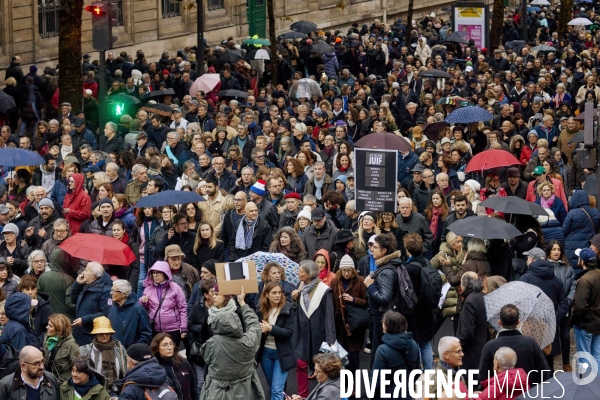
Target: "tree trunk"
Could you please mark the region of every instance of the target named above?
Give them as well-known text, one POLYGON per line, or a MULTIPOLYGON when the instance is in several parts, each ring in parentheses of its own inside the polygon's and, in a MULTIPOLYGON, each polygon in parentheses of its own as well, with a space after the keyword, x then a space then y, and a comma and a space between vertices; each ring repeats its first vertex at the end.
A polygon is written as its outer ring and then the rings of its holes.
POLYGON ((407 12, 406 26, 407 30, 407 39, 410 38, 410 34, 412 30, 412 25, 414 4, 414 0, 409 0, 407 12))
POLYGON ((63 102, 69 102, 74 110, 81 108, 82 94, 82 85, 83 83, 81 61, 82 56, 81 45, 81 30, 82 20, 83 0, 61 0, 59 42, 59 81, 60 99, 59 104, 63 102))
POLYGON ((559 38, 566 38, 568 22, 572 19, 572 12, 574 5, 573 0, 562 0, 560 10, 558 21, 558 32, 559 38))
POLYGON ((272 68, 271 73, 272 75, 271 82, 274 87, 278 84, 278 51, 276 41, 275 19, 274 8, 274 0, 267 0, 268 26, 269 35, 269 39, 271 43, 271 62, 272 68))
POLYGON ((492 51, 496 49, 501 45, 504 19, 504 0, 494 0, 493 5, 492 22, 491 26, 490 41, 490 47, 492 51))

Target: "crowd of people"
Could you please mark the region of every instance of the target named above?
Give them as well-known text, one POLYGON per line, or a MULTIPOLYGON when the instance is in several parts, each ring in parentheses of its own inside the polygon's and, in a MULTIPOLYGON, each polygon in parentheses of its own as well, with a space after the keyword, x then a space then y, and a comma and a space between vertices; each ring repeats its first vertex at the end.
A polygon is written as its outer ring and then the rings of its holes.
POLYGON ((108 97, 120 94, 141 98, 160 89, 173 89, 174 95, 157 96, 145 105, 151 109, 157 101, 173 109, 169 116, 142 109, 99 127, 97 62, 83 56, 83 109, 72 110, 70 103, 58 103, 56 70, 48 67, 40 77, 34 65, 24 75, 17 55, 6 72, 5 90, 19 106, 1 119, 0 148, 15 147, 40 153, 42 165, 0 168, 0 398, 14 400, 143 400, 165 392, 168 400, 230 399, 317 400, 340 398, 340 369, 399 370, 434 369, 455 375, 459 370, 479 370, 479 399, 514 399, 531 385, 551 379, 554 368, 571 371, 571 327, 578 351, 589 352, 599 363, 600 219, 595 197, 585 192, 586 178, 595 172, 583 159, 583 145, 571 140, 583 129, 577 117, 587 102, 600 102, 598 26, 593 4, 582 4, 572 14, 595 21, 588 27, 568 26, 567 37, 559 37, 555 8, 531 11, 523 22, 518 11, 506 9, 502 45, 494 50, 444 40, 452 33, 451 24, 433 13, 418 21, 354 25, 347 31, 312 32, 307 38, 282 39, 270 48, 275 59, 223 62, 223 54, 236 48, 248 53, 257 47, 240 46, 231 38, 208 50, 201 61, 190 47, 152 62, 140 50, 135 55, 107 53, 108 97), (406 139, 411 149, 398 153, 396 213, 357 209, 354 183, 364 175, 355 165, 354 142, 374 132, 391 132, 406 139), (514 280, 540 287, 557 315, 554 342, 544 348, 520 331, 523 313, 508 298, 500 313, 498 333, 490 325, 483 297, 514 280), (290 270, 276 262, 267 262, 262 270, 258 293, 220 293, 217 266, 259 252, 278 253, 299 265, 298 285, 291 283, 290 270), (134 251, 135 261, 125 267, 72 257, 60 244, 79 232, 112 236, 134 251), (453 232, 450 224, 470 216, 497 218, 511 223, 522 234, 509 240, 462 237, 453 232), (487 198, 513 196, 541 205, 547 216, 505 214, 481 205, 487 198), (205 201, 158 207, 134 207, 140 199, 168 190, 198 192, 205 201), (472 156, 495 149, 511 153, 520 163, 492 170, 465 172, 472 156), (459 107, 482 107, 494 116, 490 121, 428 129, 459 107), (210 91, 190 92, 197 62, 204 62, 207 71, 220 74, 220 82, 210 91), (302 78, 312 79, 322 92, 309 98, 288 96, 291 86, 302 78), (522 23, 528 23, 531 41, 513 47, 522 23), (217 96, 222 89, 247 92, 243 101, 217 96), (421 75, 433 69, 447 71, 453 78, 435 80, 421 75), (433 346, 434 338, 446 321, 452 331, 433 346), (312 48, 324 41, 335 50, 321 55, 312 48), (285 394, 293 370, 298 394, 285 394), (514 386, 498 388, 493 372, 514 386), (538 44, 552 45, 553 51, 532 50, 538 44), (362 351, 370 354, 369 366, 360 360, 362 351), (272 62, 278 62, 276 85, 272 75, 272 62), (259 368, 268 385, 260 384, 259 368))

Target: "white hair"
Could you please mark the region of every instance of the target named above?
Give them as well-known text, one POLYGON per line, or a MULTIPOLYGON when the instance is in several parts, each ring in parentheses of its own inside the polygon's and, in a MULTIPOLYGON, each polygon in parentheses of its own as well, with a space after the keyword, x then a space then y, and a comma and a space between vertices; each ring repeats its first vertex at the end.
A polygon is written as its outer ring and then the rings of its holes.
POLYGON ((132 292, 132 288, 130 283, 126 280, 122 279, 118 279, 113 282, 113 288, 121 292, 126 296, 124 297, 129 297, 132 292))
POLYGON ((407 197, 402 197, 399 202, 399 206, 400 205, 404 202, 408 202, 411 208, 413 205, 413 203, 411 198, 407 197))
POLYGON ((100 263, 94 262, 88 262, 87 267, 93 274, 96 278, 98 278, 102 276, 104 272, 104 268, 100 263))
POLYGON ((504 371, 514 368, 516 364, 517 360, 517 356, 516 352, 512 349, 508 347, 500 347, 496 352, 494 356, 495 361, 497 361, 500 368, 504 371))
POLYGON ((438 352, 439 356, 443 359, 443 357, 444 353, 450 351, 453 346, 457 343, 461 344, 458 338, 451 336, 445 336, 440 339, 438 346, 438 352))

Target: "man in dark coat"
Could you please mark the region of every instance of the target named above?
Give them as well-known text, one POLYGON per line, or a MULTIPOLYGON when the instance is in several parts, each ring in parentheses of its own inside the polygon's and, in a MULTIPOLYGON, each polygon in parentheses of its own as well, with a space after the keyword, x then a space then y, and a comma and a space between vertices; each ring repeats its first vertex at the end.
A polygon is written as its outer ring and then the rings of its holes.
MULTIPOLYGON (((234 208, 228 211, 223 218, 220 237, 224 244, 226 249, 226 254, 231 254, 236 251, 235 248, 235 242, 237 230, 241 221, 245 214, 245 208, 247 201, 247 197, 244 191, 237 191, 234 195, 234 208)), ((234 260, 230 257, 226 257, 225 261, 234 260)))
POLYGON ((90 262, 73 283, 71 290, 71 302, 76 304, 76 318, 72 324, 74 328, 73 335, 77 343, 81 346, 92 343, 94 337, 91 333, 93 326, 93 320, 98 317, 107 316, 112 302, 110 292, 112 288, 112 280, 102 265, 96 262, 90 262))
POLYGON ((258 206, 253 202, 248 202, 245 207, 245 215, 238 226, 234 228, 233 234, 235 239, 235 246, 230 249, 229 259, 234 260, 261 251, 265 252, 268 251, 272 238, 272 228, 259 214, 258 206))
POLYGON ((152 338, 152 329, 147 311, 137 301, 137 295, 132 292, 132 288, 128 281, 124 280, 118 280, 113 282, 112 303, 108 312, 108 317, 113 327, 117 328, 113 335, 113 339, 118 341, 126 348, 136 343, 143 343, 149 345, 152 338))
POLYGON ((44 100, 38 87, 34 85, 34 78, 31 76, 26 76, 24 83, 19 89, 19 100, 20 116, 22 121, 19 134, 24 137, 27 127, 33 125, 32 130, 29 136, 31 139, 37 128, 37 123, 42 119, 42 109, 44 106, 44 100))
POLYGON ((526 199, 527 193, 528 184, 524 181, 520 179, 520 172, 518 168, 513 167, 508 169, 507 174, 508 177, 507 182, 502 183, 502 186, 505 190, 508 196, 516 196, 524 200, 526 199))
POLYGON ((471 209, 467 207, 467 198, 463 194, 459 195, 456 195, 454 202, 455 210, 446 217, 443 228, 441 239, 442 243, 446 242, 446 237, 449 231, 448 227, 457 220, 474 215, 474 213, 471 209))
POLYGON ((44 198, 39 203, 39 214, 28 223, 24 236, 28 246, 33 250, 39 250, 45 241, 52 238, 54 229, 53 224, 60 216, 56 206, 50 199, 44 198))
POLYGON ((13 77, 16 81, 17 87, 21 86, 23 79, 24 75, 22 69, 20 65, 20 56, 13 56, 10 65, 5 72, 5 82, 9 78, 13 77))
POLYGON ((106 153, 114 152, 118 154, 118 153, 122 151, 124 147, 124 139, 117 135, 117 125, 112 122, 107 122, 104 128, 104 135, 106 136, 106 140, 103 145, 101 150, 106 153))
POLYGON ((458 324, 456 332, 456 336, 460 341, 464 354, 463 363, 462 367, 465 369, 474 369, 478 368, 483 348, 487 340, 487 322, 485 304, 483 298, 485 294, 482 292, 483 284, 476 272, 464 272, 461 278, 461 286, 462 292, 460 296, 464 298, 464 302, 460 311, 458 324))
POLYGON ((539 345, 535 339, 531 337, 523 335, 518 328, 521 324, 518 308, 512 304, 507 304, 501 308, 499 323, 502 329, 498 334, 496 339, 492 340, 485 345, 482 352, 482 357, 479 366, 479 372, 478 381, 480 382, 494 376, 494 356, 497 350, 502 347, 509 347, 517 353, 517 363, 514 368, 523 368, 525 372, 536 371, 529 375, 530 385, 534 383, 540 383, 549 378, 547 361, 539 345))
POLYGON ((272 230, 277 230, 279 223, 279 217, 277 209, 273 204, 265 199, 266 193, 266 182, 260 179, 254 183, 250 190, 249 196, 251 201, 258 207, 259 213, 259 218, 269 224, 272 230))
POLYGON ((435 183, 435 175, 433 171, 429 169, 425 169, 422 173, 423 180, 419 186, 414 190, 413 197, 412 195, 414 204, 417 208, 418 212, 424 215, 432 194, 434 190, 438 189, 438 187, 435 183))
MULTIPOLYGON (((563 319, 567 317, 569 310, 568 300, 565 293, 562 282, 559 278, 554 275, 553 264, 546 260, 546 255, 544 251, 538 248, 533 248, 527 252, 528 256, 527 260, 528 270, 519 280, 539 287, 550 299, 553 303, 556 314, 556 324, 559 326, 563 319)), ((557 329, 554 341, 552 344, 552 350, 550 355, 546 356, 549 368, 553 372, 553 356, 561 353, 560 340, 557 329)))
POLYGON ((311 212, 311 218, 312 224, 306 228, 303 238, 302 238, 304 246, 308 253, 308 257, 311 258, 315 255, 317 251, 324 249, 331 253, 334 249, 335 241, 338 230, 333 222, 333 221, 327 219, 323 208, 316 206, 311 212))
POLYGON ((396 220, 399 226, 399 239, 408 233, 418 233, 423 240, 423 252, 426 253, 430 250, 433 242, 433 236, 426 218, 422 215, 413 211, 413 201, 409 198, 402 198, 399 205, 400 211, 396 218, 396 220))
POLYGON ((173 219, 173 226, 163 238, 157 241, 154 251, 154 256, 156 260, 164 260, 165 250, 168 245, 178 245, 183 253, 186 255, 185 259, 186 263, 195 266, 197 265, 197 257, 193 249, 196 237, 194 232, 189 231, 186 214, 177 214, 173 219))

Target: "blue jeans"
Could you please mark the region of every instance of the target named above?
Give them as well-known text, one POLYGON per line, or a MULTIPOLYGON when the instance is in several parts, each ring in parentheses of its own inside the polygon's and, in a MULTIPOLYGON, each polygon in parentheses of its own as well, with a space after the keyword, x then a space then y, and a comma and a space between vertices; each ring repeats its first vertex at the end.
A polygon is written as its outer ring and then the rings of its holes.
POLYGON ((283 393, 288 373, 281 370, 278 354, 276 350, 270 349, 265 347, 264 350, 261 361, 262 366, 271 394, 271 400, 284 400, 283 393))
POLYGON ((434 365, 433 364, 433 351, 431 341, 417 341, 420 349, 421 361, 424 369, 433 369, 434 365))
POLYGON ((140 269, 137 288, 137 296, 138 300, 142 297, 144 289, 143 284, 143 283, 147 276, 147 269, 144 262, 140 262, 140 269))
MULTIPOLYGON (((574 327, 574 331, 575 335, 577 351, 588 352, 597 362, 600 367, 600 334, 595 335, 577 327, 574 327)), ((579 358, 578 362, 581 363, 586 362, 587 360, 579 358)), ((594 372, 598 372, 597 368, 594 372)))

